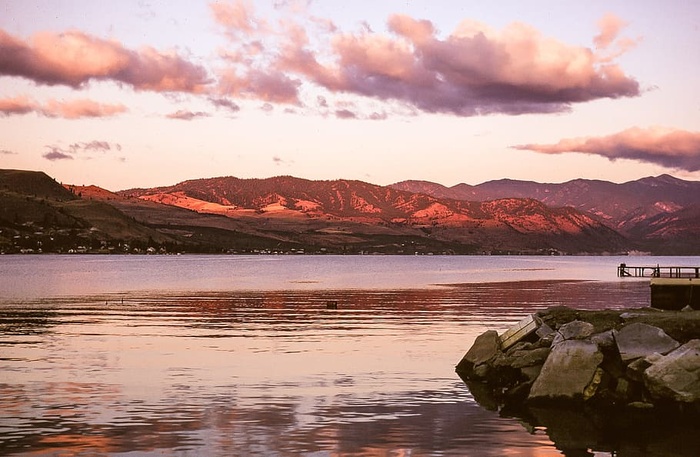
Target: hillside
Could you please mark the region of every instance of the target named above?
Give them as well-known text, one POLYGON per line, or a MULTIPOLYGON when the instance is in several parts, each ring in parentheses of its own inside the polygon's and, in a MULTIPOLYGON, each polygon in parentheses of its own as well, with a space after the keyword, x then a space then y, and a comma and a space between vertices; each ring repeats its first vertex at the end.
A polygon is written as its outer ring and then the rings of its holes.
POLYGON ((225 177, 186 181, 173 186, 148 189, 132 189, 119 192, 122 197, 166 204, 204 213, 224 215, 242 222, 260 219, 274 232, 289 232, 292 226, 305 234, 305 242, 336 251, 340 248, 357 252, 360 239, 383 237, 384 242, 369 249, 405 253, 437 249, 441 252, 517 252, 540 253, 553 251, 576 252, 600 252, 625 250, 628 244, 624 238, 595 220, 570 208, 551 208, 532 199, 505 199, 489 202, 469 202, 452 199, 445 199, 350 180, 312 181, 287 176, 265 179, 244 179, 225 177), (331 240, 330 233, 343 239, 331 240))
POLYGON ((662 253, 682 254, 700 253, 700 244, 697 240, 698 222, 693 211, 685 210, 700 205, 700 182, 686 181, 667 175, 662 175, 619 184, 604 181, 579 179, 559 184, 551 184, 503 179, 484 183, 475 186, 460 184, 452 187, 421 181, 405 181, 389 186, 395 189, 413 192, 420 192, 439 198, 450 198, 468 201, 485 201, 503 198, 507 196, 519 198, 532 198, 554 207, 572 207, 596 219, 627 237, 642 249, 662 253), (675 227, 672 231, 662 229, 667 223, 675 227), (654 231, 651 226, 658 226, 654 231))
POLYGON ((476 186, 459 185, 450 188, 423 181, 409 181, 386 187, 353 180, 313 181, 287 176, 264 179, 244 179, 225 177, 191 180, 165 187, 111 192, 95 186, 63 186, 42 172, 0 169, 0 252, 192 252, 369 253, 412 254, 417 253, 490 254, 617 253, 638 250, 660 254, 700 254, 700 208, 698 183, 662 176, 621 184, 579 179, 560 185, 508 180, 493 181, 476 186))
POLYGON ((149 244, 174 243, 174 239, 160 232, 138 223, 112 206, 102 202, 82 199, 78 196, 42 172, 14 170, 0 170, 0 252, 50 252, 123 251, 132 247, 146 249, 149 244))

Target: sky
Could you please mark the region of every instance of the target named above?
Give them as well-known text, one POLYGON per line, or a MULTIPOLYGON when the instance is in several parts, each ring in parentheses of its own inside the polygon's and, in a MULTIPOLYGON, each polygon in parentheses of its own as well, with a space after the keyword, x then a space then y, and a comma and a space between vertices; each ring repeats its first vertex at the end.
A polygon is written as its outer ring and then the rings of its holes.
POLYGON ((451 186, 506 178, 556 183, 581 178, 623 182, 666 173, 683 179, 700 180, 700 2, 689 0, 587 0, 412 1, 386 0, 275 0, 169 1, 0 0, 0 168, 41 170, 63 183, 100 186, 110 190, 171 185, 185 180, 221 176, 256 178, 286 175, 315 180, 354 179, 384 185, 415 178, 451 186))

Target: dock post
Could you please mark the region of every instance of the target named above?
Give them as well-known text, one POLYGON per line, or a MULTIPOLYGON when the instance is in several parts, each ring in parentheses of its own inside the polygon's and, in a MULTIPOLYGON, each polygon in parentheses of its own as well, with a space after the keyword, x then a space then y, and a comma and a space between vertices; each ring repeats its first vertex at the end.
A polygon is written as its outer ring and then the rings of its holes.
POLYGON ((626 265, 625 263, 621 263, 618 267, 618 277, 622 277, 629 276, 629 274, 626 269, 626 265))

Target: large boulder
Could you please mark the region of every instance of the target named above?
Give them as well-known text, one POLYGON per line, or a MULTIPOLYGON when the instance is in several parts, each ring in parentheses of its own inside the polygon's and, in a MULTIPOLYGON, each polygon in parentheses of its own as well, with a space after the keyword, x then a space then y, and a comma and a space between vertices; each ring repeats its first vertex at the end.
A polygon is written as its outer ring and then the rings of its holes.
POLYGON ((597 370, 603 359, 603 355, 598 349, 597 344, 584 340, 568 340, 560 343, 554 347, 545 362, 539 375, 532 386, 528 399, 532 401, 551 400, 584 400, 584 391, 589 395, 590 390, 589 386, 596 381, 597 370))
POLYGON ((491 360, 501 353, 501 345, 499 336, 497 331, 489 330, 477 337, 473 345, 458 364, 456 368, 457 372, 469 378, 473 375, 474 368, 491 360))
POLYGON ((668 335, 660 328, 650 325, 636 322, 623 327, 618 331, 614 331, 614 337, 622 360, 626 362, 656 353, 665 354, 679 347, 679 343, 668 335))
POLYGON ((644 371, 644 383, 652 397, 659 399, 664 399, 687 403, 700 402, 700 340, 694 339, 661 358, 644 371))

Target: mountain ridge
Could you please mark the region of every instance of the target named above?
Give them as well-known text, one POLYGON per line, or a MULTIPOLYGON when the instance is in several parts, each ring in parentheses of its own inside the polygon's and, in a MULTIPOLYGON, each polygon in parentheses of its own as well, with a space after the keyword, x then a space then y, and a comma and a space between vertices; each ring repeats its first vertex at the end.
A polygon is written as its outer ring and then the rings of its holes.
POLYGON ((83 239, 98 240, 101 245, 154 245, 195 252, 241 252, 266 251, 333 253, 517 253, 540 254, 563 253, 622 253, 635 250, 666 254, 699 253, 700 204, 696 203, 700 183, 662 175, 619 184, 602 181, 578 179, 556 185, 506 179, 491 181, 473 187, 462 183, 450 188, 427 181, 406 181, 384 187, 357 180, 310 180, 291 176, 245 179, 229 176, 188 180, 169 186, 138 188, 112 192, 93 186, 61 186, 44 173, 0 170, 0 203, 15 212, 0 213, 0 248, 12 252, 13 241, 5 234, 27 237, 50 230, 66 230, 62 215, 69 213, 71 224, 81 227, 83 239), (32 211, 22 209, 22 201, 31 202, 32 211), (72 206, 89 208, 79 215, 72 206), (111 230, 109 219, 122 230, 111 230), (36 192, 46 186, 45 196, 36 192))
POLYGON ((390 187, 408 191, 420 191, 446 198, 480 201, 502 198, 507 195, 513 197, 537 199, 550 206, 570 206, 594 216, 610 227, 624 234, 632 233, 634 226, 643 220, 660 214, 673 212, 690 205, 700 204, 700 182, 683 180, 666 174, 653 177, 647 177, 619 184, 606 181, 579 178, 562 183, 543 183, 505 179, 489 181, 476 185, 458 184, 451 187, 436 187, 432 183, 404 181, 390 185, 390 187))

